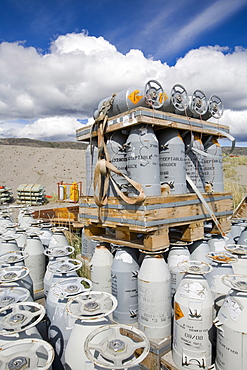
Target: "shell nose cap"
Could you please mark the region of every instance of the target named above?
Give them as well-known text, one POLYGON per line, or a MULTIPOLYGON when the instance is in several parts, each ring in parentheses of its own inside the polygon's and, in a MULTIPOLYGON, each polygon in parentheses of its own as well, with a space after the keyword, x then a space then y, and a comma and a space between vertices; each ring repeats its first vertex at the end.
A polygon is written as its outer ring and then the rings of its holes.
POLYGON ((94 302, 89 302, 85 304, 85 309, 87 309, 89 311, 93 311, 97 309, 98 309, 99 305, 96 301, 92 301, 94 302))
POLYGON ((125 345, 123 341, 119 339, 115 339, 111 341, 110 340, 109 348, 115 352, 121 352, 125 349, 125 345))
POLYGON ((18 323, 23 321, 25 317, 23 314, 17 313, 19 314, 15 314, 11 316, 11 320, 10 321, 14 323, 18 323))
POLYGON ((9 296, 5 296, 5 297, 0 298, 0 303, 6 305, 13 303, 15 300, 13 297, 9 296))
POLYGON ((7 370, 23 370, 28 369, 29 363, 28 359, 24 357, 16 357, 10 361, 7 365, 7 370))

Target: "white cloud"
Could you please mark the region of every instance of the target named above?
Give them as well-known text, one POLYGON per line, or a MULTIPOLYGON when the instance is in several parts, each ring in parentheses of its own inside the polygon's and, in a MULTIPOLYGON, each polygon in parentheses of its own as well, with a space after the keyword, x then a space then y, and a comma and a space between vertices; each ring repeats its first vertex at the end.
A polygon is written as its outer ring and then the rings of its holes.
POLYGON ((68 117, 50 117, 48 118, 43 118, 35 120, 33 123, 28 123, 21 126, 13 122, 9 124, 13 127, 11 129, 3 130, 2 131, 0 126, 0 137, 4 137, 3 132, 8 133, 7 137, 15 137, 35 139, 49 141, 75 141, 76 130, 83 126, 76 118, 68 117))
POLYGON ((224 49, 216 46, 214 47, 202 47, 198 49, 190 51, 185 57, 178 60, 173 72, 173 76, 178 81, 188 87, 190 93, 197 88, 204 90, 208 97, 213 94, 219 95, 223 101, 224 105, 226 109, 241 110, 246 108, 247 104, 247 85, 243 82, 247 80, 247 71, 246 67, 247 61, 247 50, 238 48, 232 53, 223 53, 224 49))
POLYGON ((247 109, 240 111, 225 110, 222 118, 220 121, 220 123, 224 124, 229 126, 231 134, 235 137, 236 141, 241 142, 239 143, 246 141, 247 139, 247 132, 246 128, 247 124, 247 109))
POLYGON ((88 37, 88 31, 82 31, 82 33, 77 33, 68 34, 63 36, 59 36, 51 45, 51 53, 67 54, 71 53, 82 52, 89 56, 96 53, 116 53, 116 47, 112 45, 102 37, 97 38, 92 36, 88 37))
POLYGON ((39 138, 46 140, 73 140, 76 128, 81 127, 77 120, 90 118, 101 100, 128 87, 137 86, 143 87, 149 79, 157 79, 163 86, 165 91, 169 93, 172 86, 176 83, 184 85, 190 95, 197 89, 202 89, 208 96, 215 94, 222 98, 226 111, 220 122, 230 120, 232 133, 238 133, 239 121, 241 115, 242 129, 242 135, 247 138, 246 112, 247 102, 247 86, 244 82, 247 78, 247 49, 238 48, 233 52, 229 51, 227 47, 202 47, 191 51, 186 55, 178 60, 176 65, 171 67, 159 61, 146 58, 140 50, 132 50, 125 55, 117 51, 115 47, 101 37, 90 37, 85 32, 78 34, 74 33, 59 37, 53 42, 49 53, 42 55, 34 48, 29 48, 20 43, 0 43, 0 135, 39 138), (20 119, 29 120, 21 128, 20 119))

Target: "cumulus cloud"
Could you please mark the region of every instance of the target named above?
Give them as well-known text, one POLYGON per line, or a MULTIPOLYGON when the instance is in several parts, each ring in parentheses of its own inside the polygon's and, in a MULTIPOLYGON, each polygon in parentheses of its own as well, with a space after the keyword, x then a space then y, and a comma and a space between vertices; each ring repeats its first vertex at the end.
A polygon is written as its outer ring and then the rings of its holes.
POLYGON ((47 54, 42 54, 32 47, 27 47, 22 43, 0 43, 0 136, 14 136, 36 138, 47 140, 75 140, 75 130, 82 125, 77 119, 83 120, 91 117, 99 102, 112 94, 132 86, 143 87, 149 79, 155 79, 161 83, 165 91, 169 94, 172 87, 175 83, 183 84, 190 95, 196 88, 204 91, 208 97, 213 94, 219 95, 222 99, 226 110, 221 122, 230 125, 232 134, 238 134, 239 122, 241 116, 242 134, 247 139, 247 127, 243 127, 247 119, 246 113, 247 101, 247 87, 244 83, 247 79, 247 49, 238 48, 231 52, 227 47, 207 46, 193 50, 178 60, 175 66, 171 67, 161 61, 146 58, 140 50, 131 50, 126 54, 121 53, 104 38, 88 36, 86 32, 62 35, 52 42, 50 50, 47 54), (25 124, 19 120, 25 120, 25 124))
POLYGON ((38 119, 31 123, 21 124, 17 122, 8 122, 2 125, 0 123, 0 137, 15 137, 35 139, 49 141, 75 141, 75 131, 83 126, 76 118, 70 117, 55 117, 43 118, 38 119))
POLYGON ((246 127, 247 125, 247 109, 239 111, 228 110, 225 110, 222 118, 219 122, 226 125, 229 125, 231 129, 231 133, 234 134, 235 140, 241 143, 242 142, 247 141, 246 127))
POLYGON ((197 88, 204 90, 208 96, 215 94, 220 96, 226 109, 239 110, 247 109, 247 85, 242 81, 247 81, 247 71, 246 67, 247 59, 247 49, 237 48, 232 53, 228 48, 224 48, 217 46, 213 47, 209 46, 207 47, 202 47, 198 49, 190 51, 185 57, 178 60, 175 67, 172 72, 172 76, 186 86, 190 92, 197 88))

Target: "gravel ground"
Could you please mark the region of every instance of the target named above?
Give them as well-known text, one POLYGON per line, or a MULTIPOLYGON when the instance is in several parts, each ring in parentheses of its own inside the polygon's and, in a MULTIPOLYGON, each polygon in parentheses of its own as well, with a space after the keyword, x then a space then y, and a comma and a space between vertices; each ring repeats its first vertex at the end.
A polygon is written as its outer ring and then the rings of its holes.
POLYGON ((236 170, 237 174, 236 183, 237 181, 240 185, 247 186, 247 167, 244 165, 240 165, 238 166, 237 166, 236 170))

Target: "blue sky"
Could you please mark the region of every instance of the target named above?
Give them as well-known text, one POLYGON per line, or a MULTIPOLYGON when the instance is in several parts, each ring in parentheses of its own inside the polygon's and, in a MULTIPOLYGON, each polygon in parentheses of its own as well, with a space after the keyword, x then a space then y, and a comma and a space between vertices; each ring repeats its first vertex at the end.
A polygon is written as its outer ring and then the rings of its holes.
POLYGON ((225 109, 221 122, 230 126, 238 141, 244 145, 247 140, 247 76, 246 72, 247 52, 247 0, 214 0, 210 1, 180 0, 175 1, 159 0, 148 1, 144 0, 128 1, 99 0, 95 1, 73 0, 1 0, 0 5, 0 137, 23 136, 48 140, 75 140, 74 133, 81 121, 90 119, 100 100, 114 92, 127 88, 129 84, 144 85, 149 78, 156 78, 169 90, 174 83, 183 83, 190 94, 195 88, 203 89, 209 95, 214 93, 222 97, 225 109))
POLYGON ((90 36, 102 36, 117 48, 121 53, 126 53, 131 49, 141 49, 146 57, 150 56, 174 66, 177 58, 181 57, 192 48, 197 48, 203 45, 216 45, 232 47, 239 46, 247 47, 247 0, 198 1, 192 0, 178 0, 174 1, 162 0, 154 0, 150 1, 144 0, 127 1, 103 0, 90 1, 80 0, 1 0, 0 8, 1 12, 0 33, 0 40, 9 42, 24 41, 26 46, 32 46, 45 52, 49 49, 50 42, 60 35, 87 30, 90 36))

